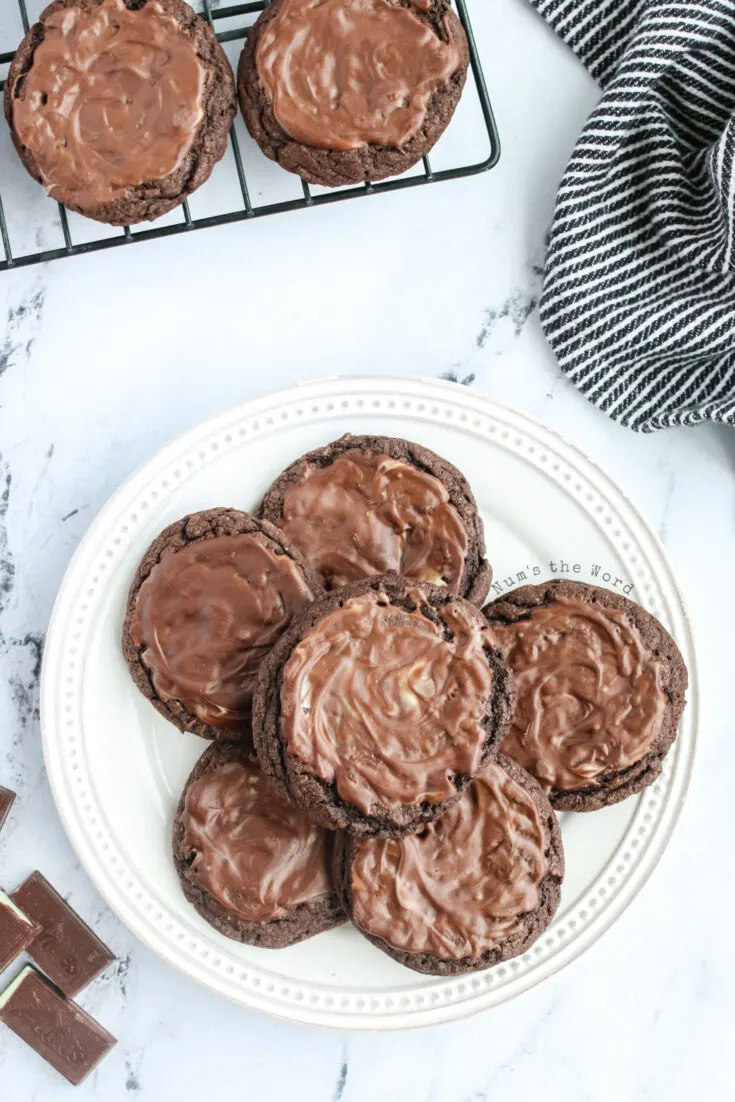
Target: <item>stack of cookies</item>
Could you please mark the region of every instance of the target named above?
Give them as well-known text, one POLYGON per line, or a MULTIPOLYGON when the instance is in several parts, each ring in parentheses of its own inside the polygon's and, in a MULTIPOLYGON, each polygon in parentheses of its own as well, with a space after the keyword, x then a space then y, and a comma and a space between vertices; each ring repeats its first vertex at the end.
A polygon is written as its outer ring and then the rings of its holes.
POLYGON ((172 724, 212 741, 186 783, 173 823, 173 857, 185 896, 208 922, 229 938, 265 947, 282 948, 348 920, 379 949, 416 971, 445 976, 481 969, 523 953, 550 923, 558 905, 564 865, 557 810, 594 811, 638 792, 655 779, 677 732, 687 686, 686 668, 673 640, 651 615, 618 594, 565 580, 523 587, 484 607, 491 581, 481 520, 468 482, 454 466, 420 445, 388 437, 346 436, 297 460, 274 481, 254 515, 223 507, 187 516, 161 533, 144 556, 131 587, 123 633, 123 652, 137 687, 172 724))

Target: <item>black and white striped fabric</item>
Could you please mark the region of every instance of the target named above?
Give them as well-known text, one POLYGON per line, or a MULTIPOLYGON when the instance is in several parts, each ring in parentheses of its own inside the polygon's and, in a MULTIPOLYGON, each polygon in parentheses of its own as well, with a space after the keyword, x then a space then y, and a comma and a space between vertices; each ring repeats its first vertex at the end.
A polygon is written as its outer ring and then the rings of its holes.
POLYGON ((590 400, 622 424, 644 431, 711 420, 735 424, 735 0, 529 0, 600 82, 604 95, 581 136, 562 183, 553 221, 541 307, 542 325, 564 372, 590 400))

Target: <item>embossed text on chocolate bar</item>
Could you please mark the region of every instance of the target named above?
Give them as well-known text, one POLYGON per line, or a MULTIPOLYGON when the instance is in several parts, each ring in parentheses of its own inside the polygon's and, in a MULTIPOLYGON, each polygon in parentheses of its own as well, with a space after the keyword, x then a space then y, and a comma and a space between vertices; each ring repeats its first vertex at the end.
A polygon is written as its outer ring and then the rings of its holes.
POLYGON ((72 997, 77 994, 115 959, 114 955, 37 870, 31 874, 12 894, 12 899, 29 917, 39 924, 40 932, 28 949, 29 955, 67 996, 72 997))
POLYGON ((77 1085, 83 1081, 117 1042, 115 1038, 76 1004, 63 998, 34 968, 28 965, 0 996, 0 1019, 72 1084, 77 1085))

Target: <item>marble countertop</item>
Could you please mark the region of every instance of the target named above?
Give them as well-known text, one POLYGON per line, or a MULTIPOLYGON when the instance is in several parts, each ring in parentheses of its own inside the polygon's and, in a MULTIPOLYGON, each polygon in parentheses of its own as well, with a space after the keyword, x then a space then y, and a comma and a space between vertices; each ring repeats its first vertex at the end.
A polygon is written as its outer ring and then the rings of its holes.
MULTIPOLYGON (((729 429, 709 427, 639 437, 610 423, 562 379, 542 337, 534 309, 555 190, 576 136, 598 93, 590 80, 521 0, 474 0, 471 9, 503 140, 502 163, 487 175, 355 203, 345 203, 0 275, 0 606, 0 780, 20 795, 0 848, 0 883, 10 887, 39 866, 116 952, 119 962, 80 999, 121 1041, 75 1097, 93 1102, 238 1099, 277 1102, 297 1096, 304 1102, 525 1102, 535 1096, 550 1102, 687 1102, 696 1096, 724 1098, 733 1090, 727 1052, 735 993, 735 954, 732 941, 735 742, 732 736, 732 554, 735 549, 735 439, 729 429), (138 943, 101 902, 65 838, 46 781, 39 734, 38 679, 42 646, 54 595, 73 551, 100 506, 125 476, 163 442, 210 414, 269 388, 324 374, 386 370, 450 377, 509 402, 563 432, 609 471, 660 533, 678 576, 698 640, 702 696, 700 743, 691 793, 670 848, 643 893, 603 940, 567 970, 511 1004, 455 1026, 391 1036, 344 1036, 281 1024, 246 1012, 193 985, 138 943)), ((0 1095, 9 1102, 59 1102, 70 1088, 6 1029, 0 1029, 0 1095)))

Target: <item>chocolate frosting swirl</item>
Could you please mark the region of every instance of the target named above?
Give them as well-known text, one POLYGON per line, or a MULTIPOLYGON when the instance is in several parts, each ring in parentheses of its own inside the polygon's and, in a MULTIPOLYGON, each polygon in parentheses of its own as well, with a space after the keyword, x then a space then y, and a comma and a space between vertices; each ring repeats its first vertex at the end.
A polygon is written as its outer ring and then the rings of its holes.
POLYGON ((409 836, 353 839, 349 877, 354 921, 360 929, 389 943, 394 949, 411 953, 427 953, 443 959, 477 958, 501 944, 513 931, 521 917, 536 910, 541 902, 540 886, 548 870, 548 830, 531 796, 497 764, 493 762, 476 778, 461 798, 443 817, 409 836))
POLYGON ((661 730, 668 702, 663 683, 663 667, 647 648, 637 628, 622 611, 558 595, 552 604, 532 608, 526 617, 506 626, 493 621, 492 633, 513 674, 518 694, 514 721, 501 749, 535 776, 546 790, 576 791, 594 784, 602 777, 637 764, 652 748, 661 730))
POLYGON ((443 481, 407 462, 382 454, 372 454, 356 449, 345 452, 325 467, 308 466, 299 481, 289 487, 284 497, 282 529, 312 564, 334 587, 366 577, 393 572, 418 580, 446 586, 457 593, 469 548, 466 529, 443 481))
POLYGON ((137 8, 128 8, 123 0, 104 0, 96 6, 59 9, 43 21, 43 40, 34 48, 32 64, 22 83, 23 95, 13 100, 12 121, 18 139, 32 153, 48 192, 60 202, 89 209, 125 196, 134 186, 163 179, 179 167, 192 147, 203 113, 205 70, 193 43, 182 31, 175 18, 153 0, 137 8))
POLYGON ((442 802, 455 794, 454 777, 473 774, 479 769, 487 736, 484 726, 494 677, 484 651, 484 633, 471 608, 461 601, 451 601, 439 610, 436 622, 420 611, 421 595, 416 593, 413 612, 393 605, 381 590, 353 598, 322 617, 294 648, 283 668, 281 695, 281 730, 288 752, 325 782, 335 784, 340 798, 368 815, 375 804, 388 808, 442 802))
POLYGON ((301 608, 312 602, 314 597, 299 567, 287 554, 279 554, 260 533, 223 535, 194 541, 178 550, 165 553, 141 586, 137 596, 130 631, 134 644, 142 648, 141 659, 150 672, 157 695, 163 700, 179 700, 192 713, 213 726, 248 719, 259 663, 301 608))
POLYGON ((348 151, 371 145, 401 149, 422 129, 432 94, 447 83, 461 65, 461 56, 445 20, 443 41, 429 22, 421 19, 415 9, 428 13, 430 5, 424 0, 409 7, 392 0, 284 0, 261 36, 255 53, 259 79, 266 89, 278 123, 295 141, 318 148, 348 151))
POLYGON ((281 798, 256 764, 243 757, 220 765, 192 782, 187 789, 182 819, 186 849, 195 853, 188 875, 230 912, 247 920, 276 920, 298 905, 328 898, 332 893, 329 872, 330 853, 327 832, 315 827, 297 810, 281 798))

